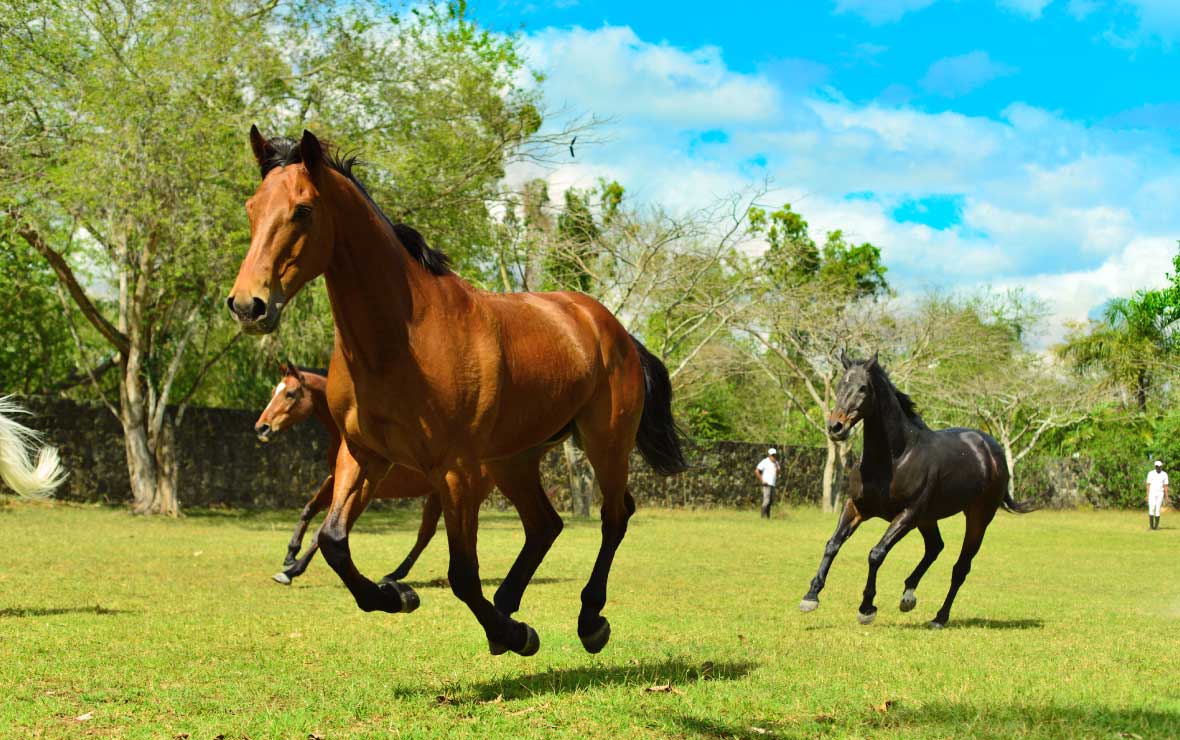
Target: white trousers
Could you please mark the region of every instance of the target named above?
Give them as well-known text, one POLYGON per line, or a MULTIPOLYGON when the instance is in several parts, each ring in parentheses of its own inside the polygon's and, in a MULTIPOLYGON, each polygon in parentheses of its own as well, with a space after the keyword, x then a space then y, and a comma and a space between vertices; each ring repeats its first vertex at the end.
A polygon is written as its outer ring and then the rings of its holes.
POLYGON ((1149 516, 1160 516, 1162 504, 1165 496, 1161 493, 1159 494, 1152 494, 1148 496, 1149 512, 1149 516))

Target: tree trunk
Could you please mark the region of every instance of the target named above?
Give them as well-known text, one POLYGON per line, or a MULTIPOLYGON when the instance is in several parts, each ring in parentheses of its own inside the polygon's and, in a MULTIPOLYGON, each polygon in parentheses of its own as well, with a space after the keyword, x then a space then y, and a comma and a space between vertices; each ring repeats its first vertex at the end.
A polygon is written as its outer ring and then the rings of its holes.
POLYGON ((822 503, 824 512, 833 512, 837 510, 839 502, 839 495, 834 484, 839 451, 837 443, 826 437, 826 458, 823 476, 822 503))
POLYGON ((563 443, 563 450, 567 468, 571 500, 571 511, 575 517, 589 517, 593 485, 593 481, 584 479, 578 470, 576 449, 572 438, 567 438, 563 443))
POLYGON ((1147 395, 1150 382, 1146 371, 1141 370, 1138 374, 1137 379, 1135 393, 1136 401, 1140 412, 1146 411, 1147 395))
POLYGON ((1008 468, 1009 475, 1007 491, 1010 498, 1015 499, 1015 474, 1017 461, 1012 451, 1011 442, 1005 437, 1001 443, 1003 448, 1008 468))
POLYGON ((158 435, 150 435, 149 426, 150 413, 141 380, 127 372, 127 367, 134 367, 134 363, 124 363, 124 373, 120 383, 120 421, 123 429, 132 498, 132 512, 138 514, 162 514, 176 517, 179 512, 177 496, 177 468, 175 456, 175 439, 173 419, 166 417, 158 435))

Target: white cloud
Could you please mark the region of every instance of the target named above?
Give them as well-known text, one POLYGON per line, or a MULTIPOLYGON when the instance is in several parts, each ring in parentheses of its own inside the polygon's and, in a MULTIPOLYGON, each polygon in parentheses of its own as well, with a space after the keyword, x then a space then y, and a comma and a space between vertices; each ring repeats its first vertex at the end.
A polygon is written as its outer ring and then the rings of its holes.
POLYGON ((837 12, 847 12, 856 14, 861 16, 871 23, 879 24, 897 21, 906 14, 910 12, 923 9, 933 4, 939 0, 837 0, 836 5, 837 12))
POLYGON ((920 82, 924 89, 946 97, 958 97, 974 90, 998 78, 1014 74, 1018 70, 1014 67, 992 60, 986 51, 976 50, 962 55, 942 58, 932 64, 920 82))
POLYGON ((625 123, 648 121, 691 126, 714 126, 728 123, 767 121, 776 113, 779 103, 779 90, 765 78, 733 72, 727 67, 717 47, 705 46, 688 52, 665 44, 654 44, 642 40, 628 27, 607 26, 596 30, 577 28, 566 30, 548 29, 526 39, 526 51, 534 63, 549 75, 544 88, 589 111, 609 112, 625 123))
POLYGON ((1000 6, 1007 8, 1027 16, 1032 19, 1038 19, 1045 8, 1055 0, 998 0, 1000 6))
POLYGON ((776 88, 769 74, 734 73, 716 49, 685 50, 641 40, 631 30, 608 27, 597 30, 545 31, 527 38, 528 50, 549 76, 544 89, 550 103, 614 118, 602 145, 579 145, 577 159, 551 172, 520 164, 510 172, 514 179, 548 175, 555 199, 566 186, 591 187, 600 176, 620 180, 633 198, 689 213, 770 177, 774 188, 762 201, 769 208, 790 202, 807 217, 817 238, 838 227, 855 241, 871 241, 882 248, 891 282, 903 291, 1012 284, 1025 286, 1052 301, 1055 320, 1078 319, 1108 298, 1158 283, 1170 266, 1174 234, 1180 234, 1180 156, 1170 147, 1166 131, 1112 129, 1067 119, 1060 114, 1020 102, 1007 106, 999 118, 917 110, 903 105, 855 104, 829 89, 823 95, 776 88), (942 229, 895 219, 894 212, 901 204, 932 197, 957 199, 962 205, 961 221, 942 229), (697 146, 702 129, 721 129, 708 146, 697 146))

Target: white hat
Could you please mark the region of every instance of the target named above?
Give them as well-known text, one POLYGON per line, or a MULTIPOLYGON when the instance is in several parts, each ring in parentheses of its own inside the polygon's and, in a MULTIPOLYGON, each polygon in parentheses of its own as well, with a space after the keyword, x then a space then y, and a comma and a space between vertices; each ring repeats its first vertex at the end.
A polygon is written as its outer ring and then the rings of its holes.
POLYGON ((1157 467, 1161 467, 1164 465, 1163 464, 1160 460, 1156 460, 1153 464, 1157 467))
POLYGON ((778 453, 777 452, 776 448, 772 447, 768 450, 768 455, 775 455, 778 453))

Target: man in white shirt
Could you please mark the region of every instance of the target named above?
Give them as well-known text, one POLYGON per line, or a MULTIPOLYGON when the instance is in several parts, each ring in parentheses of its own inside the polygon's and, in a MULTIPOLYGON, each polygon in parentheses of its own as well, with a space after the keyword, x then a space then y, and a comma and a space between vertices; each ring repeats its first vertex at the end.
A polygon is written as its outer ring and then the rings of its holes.
POLYGON ((780 466, 777 460, 777 450, 773 447, 768 450, 768 456, 760 461, 756 467, 756 475, 761 487, 762 497, 761 517, 769 519, 780 466))
POLYGON ((1147 500, 1149 508, 1149 522, 1151 530, 1158 530, 1162 505, 1169 495, 1169 481, 1167 473, 1163 469, 1163 463, 1157 459, 1154 464, 1154 470, 1148 473, 1146 480, 1147 500))

